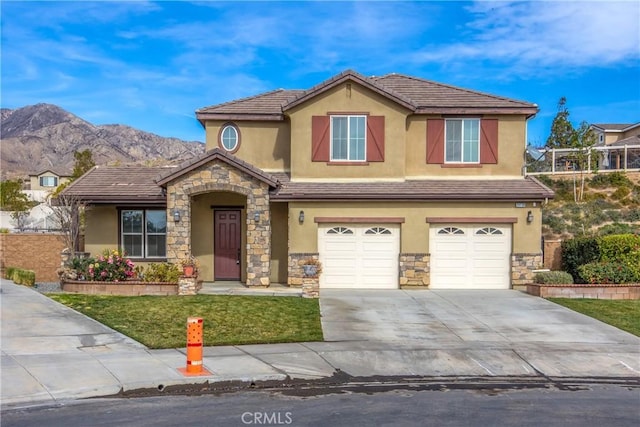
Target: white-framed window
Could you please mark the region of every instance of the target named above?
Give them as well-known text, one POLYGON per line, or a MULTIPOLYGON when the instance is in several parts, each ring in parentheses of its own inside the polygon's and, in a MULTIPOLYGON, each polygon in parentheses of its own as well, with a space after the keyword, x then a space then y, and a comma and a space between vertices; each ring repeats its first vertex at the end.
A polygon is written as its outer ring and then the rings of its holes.
POLYGON ((232 124, 226 124, 222 129, 220 133, 220 141, 219 141, 221 148, 229 152, 236 152, 239 146, 240 140, 239 132, 236 126, 232 124))
POLYGON ((445 163, 479 163, 480 139, 480 119, 446 119, 445 124, 445 163))
POLYGON ((43 187, 56 187, 58 184, 58 178, 54 176, 42 176, 39 178, 40 186, 43 187))
POLYGON ((121 241, 121 247, 130 258, 166 258, 166 210, 154 209, 150 209, 144 210, 140 209, 132 210, 122 210, 120 215, 121 241))
POLYGON ((331 117, 331 161, 366 161, 366 115, 335 115, 331 117))

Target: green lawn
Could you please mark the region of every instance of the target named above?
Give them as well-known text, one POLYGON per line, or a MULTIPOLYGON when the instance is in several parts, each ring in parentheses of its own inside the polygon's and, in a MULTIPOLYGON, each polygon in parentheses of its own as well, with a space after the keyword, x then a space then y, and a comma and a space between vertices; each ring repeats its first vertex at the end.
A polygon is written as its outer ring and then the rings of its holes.
POLYGON ((151 349, 186 347, 186 322, 188 317, 202 317, 204 324, 204 346, 268 343, 323 341, 318 300, 289 297, 205 295, 189 296, 142 296, 134 297, 69 294, 50 294, 49 297, 78 311, 140 342, 151 349))
POLYGON ((613 300, 583 299, 549 298, 550 301, 564 306, 575 311, 579 312, 636 335, 640 337, 640 300, 613 300))

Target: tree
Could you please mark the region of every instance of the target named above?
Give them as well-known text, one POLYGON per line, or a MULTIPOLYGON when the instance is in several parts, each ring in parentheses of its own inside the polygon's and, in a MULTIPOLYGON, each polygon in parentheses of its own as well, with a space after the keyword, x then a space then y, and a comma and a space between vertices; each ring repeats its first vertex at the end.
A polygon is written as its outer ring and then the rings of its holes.
POLYGON ((596 134, 590 129, 589 124, 583 121, 576 130, 569 120, 570 113, 566 105, 567 101, 565 97, 560 97, 558 104, 558 112, 552 123, 550 134, 546 143, 546 147, 555 149, 562 148, 572 149, 566 157, 573 167, 573 179, 574 201, 577 203, 582 201, 586 176, 584 172, 590 168, 594 169, 596 162, 596 157, 592 146, 596 143, 596 134))
POLYGON ((17 179, 15 180, 0 181, 0 209, 4 211, 23 211, 29 209, 29 200, 26 194, 22 190, 22 181, 17 179))
POLYGON ((62 231, 61 237, 64 244, 71 252, 77 252, 80 248, 80 237, 82 229, 82 225, 81 216, 84 212, 86 205, 83 201, 76 196, 62 194, 55 197, 49 198, 49 205, 53 212, 52 217, 62 231))
POLYGON ((569 147, 575 150, 570 153, 570 158, 575 166, 573 175, 574 189, 574 202, 580 202, 583 198, 585 181, 586 177, 585 171, 589 169, 594 169, 597 167, 596 156, 593 147, 597 141, 595 133, 590 128, 589 124, 583 121, 578 128, 573 131, 571 135, 569 147), (579 180, 576 176, 576 168, 579 172, 579 180), (577 182, 581 183, 578 188, 577 182))
POLYGON ((569 120, 569 116, 570 114, 566 106, 566 97, 560 97, 558 104, 558 111, 552 123, 550 136, 547 138, 546 147, 551 148, 569 148, 571 144, 571 141, 574 130, 573 126, 569 120))
POLYGON ((92 152, 88 149, 81 151, 74 151, 74 157, 75 161, 74 168, 72 174, 72 180, 76 179, 83 175, 93 167, 95 166, 95 162, 93 158, 92 152))

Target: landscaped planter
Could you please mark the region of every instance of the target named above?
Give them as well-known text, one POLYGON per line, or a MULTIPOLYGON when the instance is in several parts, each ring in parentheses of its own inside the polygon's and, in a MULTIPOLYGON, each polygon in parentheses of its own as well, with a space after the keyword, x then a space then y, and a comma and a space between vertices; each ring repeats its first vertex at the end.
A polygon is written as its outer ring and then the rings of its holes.
POLYGON ((119 282, 81 281, 66 280, 62 282, 61 287, 64 292, 83 294, 135 296, 144 295, 178 295, 178 291, 179 287, 177 283, 129 281, 119 282))
POLYGON ((640 299, 640 284, 527 284, 527 293, 544 298, 579 298, 602 299, 633 300, 640 299))

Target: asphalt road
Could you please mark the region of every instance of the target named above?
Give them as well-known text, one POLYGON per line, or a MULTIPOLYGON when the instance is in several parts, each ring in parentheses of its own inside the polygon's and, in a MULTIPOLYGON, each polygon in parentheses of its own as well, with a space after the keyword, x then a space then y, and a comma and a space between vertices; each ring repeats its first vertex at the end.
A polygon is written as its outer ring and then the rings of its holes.
POLYGON ((636 427, 640 421, 640 389, 637 384, 595 381, 591 383, 515 383, 497 382, 493 384, 461 383, 453 381, 448 383, 373 383, 309 390, 257 390, 225 394, 185 395, 171 395, 123 399, 94 399, 75 401, 67 406, 44 407, 3 411, 1 421, 3 427, 110 426, 241 426, 254 425, 329 426, 582 426, 588 425, 636 427))

